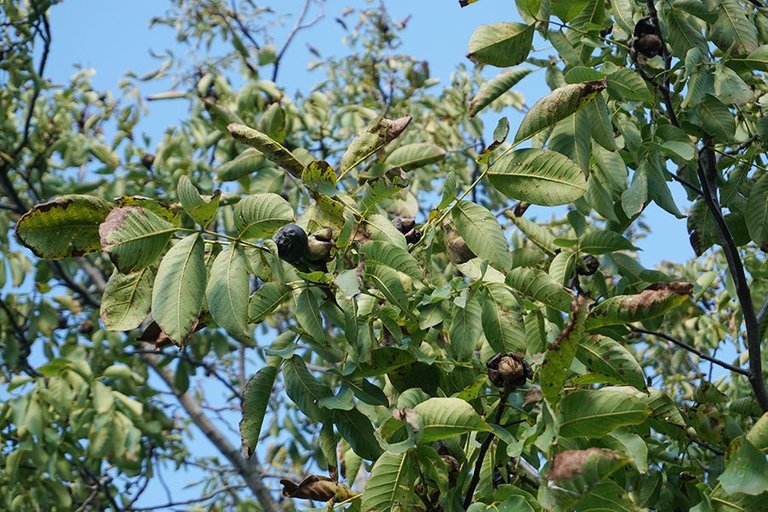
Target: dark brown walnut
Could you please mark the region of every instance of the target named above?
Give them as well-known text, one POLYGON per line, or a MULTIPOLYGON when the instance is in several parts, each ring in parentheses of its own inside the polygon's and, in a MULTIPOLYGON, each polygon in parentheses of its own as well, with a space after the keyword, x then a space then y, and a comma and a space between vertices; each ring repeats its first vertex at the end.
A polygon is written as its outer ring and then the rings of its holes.
POLYGON ((421 230, 415 228, 406 233, 405 236, 406 242, 409 244, 413 244, 418 243, 422 236, 421 230))
POLYGON ((596 273, 599 267, 599 260, 595 257, 591 255, 586 255, 582 257, 581 262, 577 266, 576 270, 578 274, 587 276, 592 275, 596 273))
POLYGON ((142 157, 141 162, 142 164, 147 170, 151 170, 154 163, 155 157, 155 155, 151 153, 145 153, 142 157))
POLYGON ((521 355, 511 353, 507 354, 497 354, 487 361, 488 377, 492 384, 498 387, 510 389, 524 385, 527 380, 533 378, 533 373, 530 366, 521 355))
POLYGON ((655 25, 651 16, 646 16, 637 21, 635 26, 633 34, 635 38, 639 38, 646 35, 651 34, 657 35, 658 33, 657 29, 655 25))
POLYGON ((662 53, 662 43, 660 38, 654 34, 646 34, 634 40, 633 47, 635 51, 647 57, 654 57, 662 53))
POLYGON ((287 224, 280 229, 275 235, 273 239, 277 246, 278 250, 278 254, 281 259, 290 263, 297 263, 307 253, 308 247, 308 238, 306 232, 299 226, 295 224, 287 224))

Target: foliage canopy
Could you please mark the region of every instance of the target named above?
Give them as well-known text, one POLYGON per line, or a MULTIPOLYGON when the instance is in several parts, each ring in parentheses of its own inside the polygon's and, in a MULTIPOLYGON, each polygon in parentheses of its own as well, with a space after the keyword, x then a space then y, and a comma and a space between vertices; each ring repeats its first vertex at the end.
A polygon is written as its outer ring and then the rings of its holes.
POLYGON ((384 6, 343 11, 338 20, 348 33, 349 55, 317 60, 328 76, 309 91, 291 96, 279 85, 285 50, 298 31, 311 29, 319 2, 308 0, 285 44, 277 45, 268 34, 277 14, 248 1, 176 0, 155 23, 175 27, 180 42, 200 51, 194 63, 172 56, 155 74, 126 76, 119 96, 93 90, 86 71, 61 86, 45 81, 45 68, 52 39, 47 0, 0 0, 1 37, 0 217, 14 229, 1 233, 0 280, 0 394, 0 506, 7 510, 140 509, 138 500, 164 460, 205 470, 201 502, 245 510, 289 510, 308 499, 349 510, 760 510, 768 499, 768 400, 763 371, 768 285, 764 252, 768 239, 768 176, 763 155, 768 136, 764 105, 768 87, 768 10, 755 1, 517 0, 519 20, 477 27, 467 46, 474 68, 459 66, 450 83, 439 86, 425 63, 397 52, 404 22, 390 19, 384 6), (647 270, 635 259, 646 207, 653 204, 686 221, 696 259, 647 270), (155 142, 136 133, 146 107, 138 85, 175 73, 174 88, 150 99, 188 102, 191 114, 155 142), (528 108, 513 87, 539 72, 551 90, 528 108), (184 442, 194 424, 221 456, 199 458, 184 442), (241 449, 225 432, 238 412, 241 449), (555 207, 552 221, 536 219, 532 206, 555 207), (224 405, 199 384, 209 380, 226 394, 224 405), (516 130, 502 114, 510 108, 525 112, 516 130), (482 67, 510 68, 483 80, 482 67), (282 475, 282 499, 267 477, 282 475))

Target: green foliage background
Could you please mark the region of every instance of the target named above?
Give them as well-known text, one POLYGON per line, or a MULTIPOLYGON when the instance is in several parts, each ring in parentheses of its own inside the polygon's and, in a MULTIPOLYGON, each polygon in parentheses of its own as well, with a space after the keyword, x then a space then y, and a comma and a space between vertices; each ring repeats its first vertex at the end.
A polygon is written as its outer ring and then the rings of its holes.
MULTIPOLYGON (((458 67, 450 83, 438 87, 426 63, 398 52, 400 23, 389 18, 384 5, 342 13, 351 53, 315 63, 328 74, 308 95, 287 96, 278 79, 284 51, 264 42, 278 14, 247 1, 177 0, 153 23, 171 26, 189 47, 226 43, 230 53, 192 65, 170 54, 166 67, 143 77, 127 74, 118 93, 94 91, 85 72, 60 87, 44 80, 51 39, 50 0, 0 1, 1 13, 0 215, 10 228, 0 235, 0 340, 2 372, 0 504, 9 510, 134 509, 161 461, 195 465, 207 471, 199 503, 239 510, 291 510, 312 500, 331 510, 762 510, 768 490, 768 393, 763 379, 768 189, 764 159, 768 11, 755 1, 518 0, 519 22, 478 26, 467 45, 476 68, 458 67), (648 270, 636 262, 634 242, 646 231, 641 215, 651 202, 688 224, 695 260, 648 270), (136 85, 161 78, 170 69, 177 76, 174 88, 151 99, 188 101, 190 116, 155 142, 134 133, 146 107, 136 85), (551 91, 527 108, 513 88, 533 72, 543 73, 551 91), (216 461, 198 457, 185 446, 184 434, 194 424, 221 454, 216 461), (194 384, 198 372, 214 378, 231 393, 228 404, 214 404, 194 384), (292 223, 309 235, 307 247, 288 257, 277 236, 292 223), (232 445, 217 414, 240 409, 241 447, 232 445), (564 217, 543 224, 525 216, 530 205, 564 206, 564 217), (525 112, 520 126, 511 126, 504 113, 512 108, 525 112), (480 79, 479 66, 506 68, 489 81, 480 79), (670 188, 683 187, 688 204, 676 204, 670 188), (491 141, 483 137, 486 120, 497 122, 491 141), (283 499, 267 478, 281 476, 283 499)), ((295 30, 311 30, 313 23, 304 10, 295 30)))

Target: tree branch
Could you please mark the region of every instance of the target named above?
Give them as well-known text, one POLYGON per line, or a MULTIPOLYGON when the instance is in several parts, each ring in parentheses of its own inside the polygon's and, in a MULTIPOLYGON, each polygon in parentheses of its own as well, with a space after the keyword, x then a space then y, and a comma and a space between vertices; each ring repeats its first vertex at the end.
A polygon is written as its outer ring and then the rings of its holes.
POLYGON ((283 46, 277 54, 273 66, 272 81, 276 82, 282 58, 295 37, 299 32, 316 24, 324 16, 323 11, 311 21, 307 23, 304 22, 310 6, 312 4, 312 0, 305 0, 305 2, 301 12, 292 30, 288 36, 283 46))
POLYGON ((661 332, 652 331, 640 328, 633 328, 631 332, 642 334, 656 336, 672 343, 679 347, 684 349, 712 363, 722 367, 740 375, 749 376, 749 371, 739 367, 735 366, 711 356, 707 355, 696 348, 678 339, 661 332))
POLYGON ((749 368, 748 377, 758 402, 763 411, 768 411, 768 391, 765 386, 762 371, 760 327, 752 300, 749 286, 738 249, 722 213, 714 186, 714 180, 717 173, 716 160, 711 136, 706 135, 704 139, 704 146, 700 154, 700 164, 697 170, 699 178, 705 193, 703 197, 714 219, 731 275, 734 281, 746 329, 746 342, 749 358, 749 368))
POLYGON ((183 393, 175 387, 173 372, 162 366, 160 356, 146 352, 139 355, 145 362, 152 367, 176 397, 192 421, 203 433, 208 439, 224 456, 244 479, 248 487, 255 495, 265 512, 280 512, 280 508, 269 490, 261 480, 261 472, 259 468, 242 458, 239 452, 209 419, 196 400, 188 393, 183 393))
POLYGON ((184 505, 190 505, 204 502, 214 498, 218 495, 243 488, 243 486, 229 485, 212 492, 199 498, 167 503, 165 504, 153 506, 136 508, 132 508, 133 511, 147 511, 163 509, 184 505))
MULTIPOLYGON (((489 432, 487 436, 481 445, 478 456, 474 469, 472 478, 468 487, 464 502, 464 509, 469 508, 472 502, 472 498, 479 481, 483 462, 492 442, 495 437, 493 433, 489 432)), ((498 407, 496 413, 494 423, 499 424, 501 420, 509 394, 512 390, 506 387, 502 391, 498 407)))

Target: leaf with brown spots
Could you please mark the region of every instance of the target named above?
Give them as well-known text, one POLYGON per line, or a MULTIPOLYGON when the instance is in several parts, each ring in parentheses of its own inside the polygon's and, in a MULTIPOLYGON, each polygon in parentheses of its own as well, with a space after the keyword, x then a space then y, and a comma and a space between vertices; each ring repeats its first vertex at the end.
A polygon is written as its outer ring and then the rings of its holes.
POLYGON ((547 475, 549 485, 558 504, 562 510, 581 510, 592 509, 592 507, 581 508, 581 504, 589 500, 600 502, 603 510, 631 510, 635 507, 628 507, 626 492, 610 480, 610 476, 630 462, 629 457, 622 453, 610 450, 592 447, 585 450, 566 450, 556 454, 551 467, 547 475), (606 500, 606 495, 611 495, 610 499, 606 500), (613 506, 608 505, 613 502, 613 506), (579 507, 574 506, 578 503, 579 507))
POLYGON ((339 167, 339 170, 343 176, 350 170, 382 148, 387 144, 401 135, 412 120, 412 116, 407 116, 392 120, 383 117, 379 117, 373 120, 368 126, 363 133, 359 134, 352 142, 345 153, 342 157, 339 167))
POLYGON ((588 302, 583 296, 579 296, 572 304, 572 315, 569 322, 554 342, 549 347, 545 355, 545 359, 541 366, 540 383, 543 395, 551 403, 556 403, 559 398, 559 394, 568 377, 571 364, 576 353, 577 347, 583 336, 585 319, 587 318, 587 310, 588 302))
POLYGON ((36 205, 20 218, 15 228, 17 237, 20 243, 32 250, 36 256, 46 259, 60 259, 68 257, 79 256, 100 250, 99 226, 107 217, 112 207, 111 203, 96 197, 85 195, 65 195, 54 200, 36 205))
POLYGON ((609 325, 617 325, 641 321, 660 316, 685 302, 693 290, 693 284, 685 282, 677 281, 666 283, 656 283, 639 293, 632 295, 620 295, 610 298, 596 306, 590 313, 586 323, 586 329, 590 330, 609 325))

